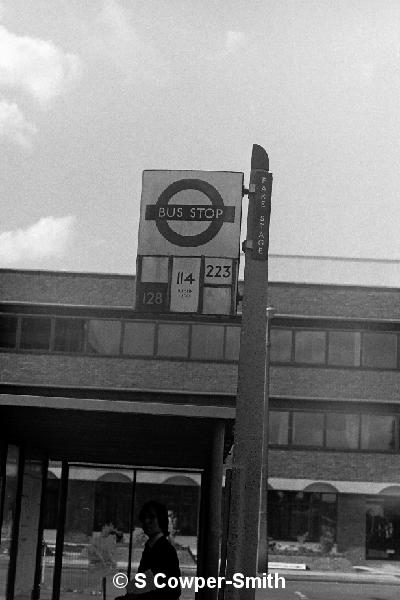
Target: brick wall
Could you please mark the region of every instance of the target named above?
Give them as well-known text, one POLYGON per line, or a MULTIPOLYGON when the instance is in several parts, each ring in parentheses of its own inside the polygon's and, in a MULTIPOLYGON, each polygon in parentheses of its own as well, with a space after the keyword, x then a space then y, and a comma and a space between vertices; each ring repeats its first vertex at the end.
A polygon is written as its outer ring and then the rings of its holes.
POLYGON ((0 270, 0 301, 17 302, 52 303, 85 305, 94 306, 107 306, 134 307, 135 293, 135 280, 134 276, 118 275, 92 274, 57 272, 0 270))
POLYGON ((289 366, 279 367, 273 366, 270 370, 271 377, 270 394, 280 396, 290 396, 318 398, 360 399, 399 402, 400 371, 349 369, 314 367, 293 367, 289 366))
MULTIPOLYGON (((237 365, 226 363, 140 359, 113 357, 60 355, 52 354, 2 352, 0 356, 0 381, 10 383, 32 383, 44 385, 113 387, 170 390, 210 391, 235 395, 237 387, 237 365)), ((290 367, 272 367, 270 395, 274 397, 296 397, 300 398, 366 400, 398 402, 398 391, 400 387, 400 371, 367 371, 332 369, 290 367)))
MULTIPOLYGON (((133 307, 135 295, 135 275, 116 275, 106 274, 0 269, 0 301, 56 303, 133 307)), ((400 319, 400 289, 346 286, 284 283, 270 282, 269 302, 278 313, 293 315, 308 315, 382 319, 400 319)))
POLYGON ((270 288, 270 297, 269 302, 280 314, 329 316, 359 318, 400 319, 400 289, 373 288, 349 286, 319 285, 284 283, 271 283, 270 288))
POLYGON ((400 455, 396 454, 374 453, 366 453, 299 450, 285 450, 271 449, 269 453, 269 477, 276 477, 307 479, 314 479, 318 481, 367 481, 400 483, 400 455))
POLYGON ((224 364, 141 359, 37 354, 0 353, 0 381, 5 383, 36 384, 55 386, 122 388, 162 390, 195 391, 213 393, 236 394, 237 366, 232 364, 224 364))

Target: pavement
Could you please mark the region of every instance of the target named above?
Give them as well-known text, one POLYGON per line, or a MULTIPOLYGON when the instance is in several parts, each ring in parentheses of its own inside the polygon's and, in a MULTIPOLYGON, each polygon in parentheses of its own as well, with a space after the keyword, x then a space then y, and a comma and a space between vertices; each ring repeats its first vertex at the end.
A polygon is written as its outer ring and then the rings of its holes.
POLYGON ((388 564, 380 567, 353 566, 354 572, 323 571, 280 569, 270 569, 269 572, 273 573, 277 573, 282 576, 288 581, 314 581, 338 583, 374 584, 378 583, 388 585, 400 585, 400 566, 388 564))

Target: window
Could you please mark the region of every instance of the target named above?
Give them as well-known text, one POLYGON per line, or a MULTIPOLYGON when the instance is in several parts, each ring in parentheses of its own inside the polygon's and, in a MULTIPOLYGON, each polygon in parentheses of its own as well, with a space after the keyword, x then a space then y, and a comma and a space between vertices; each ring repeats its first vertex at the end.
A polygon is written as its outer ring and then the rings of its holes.
POLYGON ((269 439, 268 441, 270 445, 288 445, 289 423, 289 412, 273 411, 269 411, 269 439))
POLYGON ((59 318, 55 320, 55 326, 54 351, 72 352, 83 352, 84 346, 85 322, 83 319, 64 318, 59 318))
POLYGON ((13 316, 3 315, 0 318, 0 348, 15 348, 16 344, 17 317, 13 316))
POLYGON ((333 493, 326 493, 295 491, 287 491, 269 490, 267 503, 268 511, 268 535, 274 540, 297 540, 301 538, 308 542, 319 542, 322 536, 329 534, 333 543, 336 536, 337 510, 337 495, 333 493))
POLYGON ((222 326, 206 325, 192 325, 191 352, 191 359, 220 360, 223 358, 223 345, 224 327, 222 326))
POLYGON ((326 332, 320 331, 295 331, 295 362, 314 364, 320 364, 325 362, 326 338, 326 332))
POLYGON ((326 446, 331 448, 350 449, 357 449, 359 445, 359 415, 353 414, 349 414, 327 413, 326 436, 326 446))
POLYGON ((225 360, 238 361, 239 359, 240 343, 240 339, 241 327, 238 326, 234 327, 228 326, 224 329, 226 330, 225 351, 225 360))
POLYGON ((23 317, 21 320, 21 331, 20 348, 25 349, 45 350, 49 350, 51 325, 51 319, 46 317, 23 317))
POLYGON ((164 324, 160 324, 158 328, 158 344, 157 353, 159 356, 187 358, 188 354, 189 332, 189 325, 164 324))
POLYGON ((271 343, 270 350, 270 358, 272 362, 291 362, 292 346, 292 342, 293 334, 291 330, 288 330, 276 328, 272 328, 270 334, 270 339, 271 343))
POLYGON ((385 368, 392 369, 396 368, 397 362, 397 335, 388 333, 363 333, 362 340, 362 366, 366 367, 385 368))
POLYGON ((323 446, 323 423, 324 419, 323 414, 311 412, 295 412, 293 415, 293 445, 306 446, 323 446))
POLYGON ((143 322, 132 322, 126 321, 124 329, 123 353, 128 354, 142 356, 152 356, 154 352, 155 323, 143 322))
POLYGON ((109 355, 115 355, 119 354, 121 331, 121 325, 120 321, 114 320, 90 320, 88 323, 88 336, 87 349, 89 353, 109 355))
POLYGON ((361 449, 389 451, 397 449, 396 444, 396 419, 394 416, 374 415, 362 415, 361 424, 361 449))
POLYGON ((360 366, 360 361, 361 337, 360 332, 344 331, 330 331, 328 334, 328 364, 340 366, 360 366))

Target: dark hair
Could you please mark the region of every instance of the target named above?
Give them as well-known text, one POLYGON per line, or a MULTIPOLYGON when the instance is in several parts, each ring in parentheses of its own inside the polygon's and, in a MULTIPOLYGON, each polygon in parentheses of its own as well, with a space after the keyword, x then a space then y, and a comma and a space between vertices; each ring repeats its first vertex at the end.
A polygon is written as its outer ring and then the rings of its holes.
POLYGON ((159 525, 161 530, 166 537, 169 533, 168 528, 169 519, 168 518, 168 512, 166 506, 156 501, 147 501, 142 507, 139 514, 139 519, 142 523, 144 520, 146 515, 150 512, 154 512, 158 520, 159 525))

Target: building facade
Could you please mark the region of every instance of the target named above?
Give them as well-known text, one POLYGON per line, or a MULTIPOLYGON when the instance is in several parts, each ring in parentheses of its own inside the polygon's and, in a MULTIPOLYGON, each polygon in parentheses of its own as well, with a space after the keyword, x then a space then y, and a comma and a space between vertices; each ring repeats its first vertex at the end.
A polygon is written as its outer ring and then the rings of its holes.
MULTIPOLYGON (((223 471, 232 447, 241 317, 140 314, 134 310, 135 280, 131 276, 4 270, 0 272, 0 414, 2 440, 1 499, 2 539, 2 593, 7 599, 29 597, 66 597, 66 548, 86 548, 88 565, 105 523, 111 522, 125 561, 131 562, 134 545, 131 532, 136 521, 137 505, 152 496, 164 499, 171 511, 171 530, 197 554, 199 572, 213 573, 218 566, 221 520, 223 471), (42 537, 54 554, 51 585, 47 591, 38 573, 43 566, 42 537)), ((269 551, 277 553, 301 547, 324 552, 336 552, 355 563, 370 559, 400 559, 400 289, 271 282, 268 301, 274 310, 271 318, 268 513, 269 551)))

